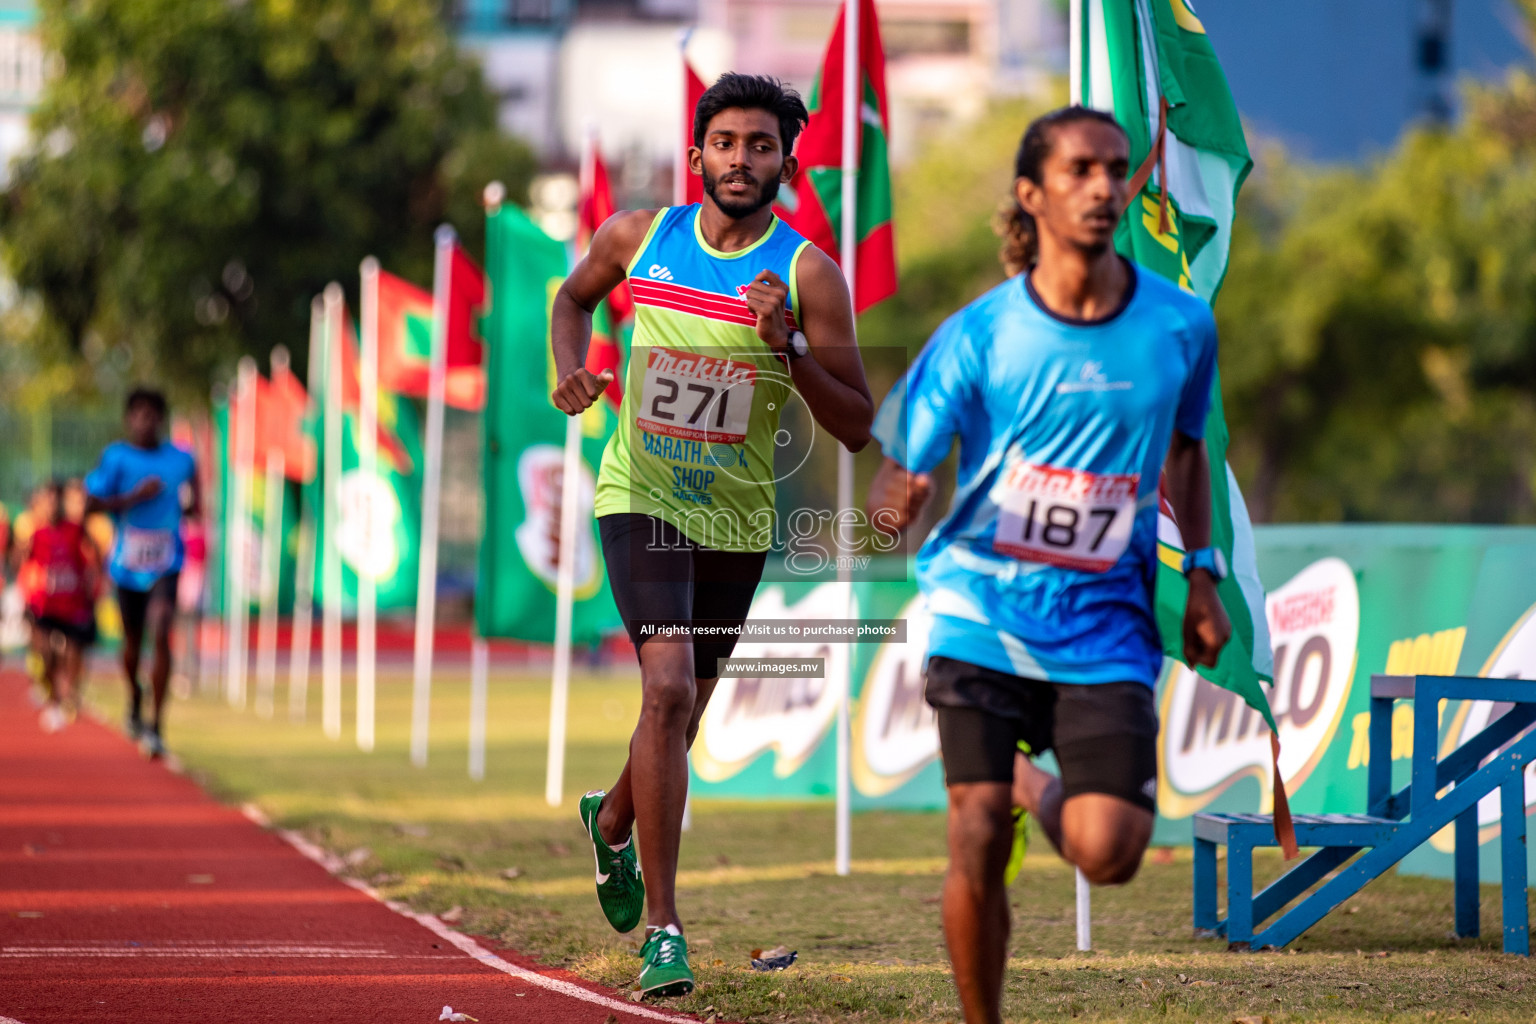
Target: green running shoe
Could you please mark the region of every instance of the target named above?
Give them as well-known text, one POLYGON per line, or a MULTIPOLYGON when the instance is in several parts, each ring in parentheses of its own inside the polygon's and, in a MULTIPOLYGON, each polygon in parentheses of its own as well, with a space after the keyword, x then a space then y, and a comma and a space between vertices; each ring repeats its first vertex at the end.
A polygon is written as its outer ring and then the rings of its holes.
POLYGON ((650 931, 640 952, 644 962, 639 978, 639 989, 642 995, 664 998, 686 996, 695 989, 695 980, 687 959, 687 943, 683 935, 659 928, 650 931))
POLYGON ((593 844, 596 869, 596 890, 600 906, 608 922, 621 934, 633 930, 641 920, 645 901, 645 890, 632 833, 629 843, 616 852, 603 839, 596 820, 605 791, 593 791, 584 795, 579 802, 579 811, 582 823, 593 844))
MULTIPOLYGON (((1016 807, 1012 810, 1014 835, 1009 859, 1005 867, 1005 887, 1011 886, 1021 872, 1028 844, 1028 813, 1023 807, 1016 807)), ((1032 751, 1031 745, 1026 740, 1018 740, 1017 747, 1019 752, 1027 757, 1032 751)))
POLYGON ((1021 872, 1028 846, 1028 812, 1022 808, 1016 807, 1012 809, 1013 819, 1013 841, 1009 859, 1005 867, 1005 887, 1011 886, 1021 872))

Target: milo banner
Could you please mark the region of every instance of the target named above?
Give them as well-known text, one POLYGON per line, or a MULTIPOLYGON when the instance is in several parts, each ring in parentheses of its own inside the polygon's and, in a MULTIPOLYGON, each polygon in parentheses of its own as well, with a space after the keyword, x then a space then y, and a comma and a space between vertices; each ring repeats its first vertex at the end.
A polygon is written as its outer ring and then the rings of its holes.
MULTIPOLYGON (((1276 671, 1270 697, 1282 747, 1280 767, 1296 813, 1365 811, 1369 678, 1374 672, 1536 677, 1536 528, 1431 526, 1259 526, 1254 532, 1276 671)), ((830 658, 853 660, 852 779, 856 807, 939 808, 944 802, 934 717, 921 696, 927 621, 912 583, 855 584, 856 617, 906 619, 905 643, 859 644, 743 640, 736 657, 827 657, 826 679, 721 679, 691 754, 697 796, 830 797, 835 787, 832 729, 836 710, 830 658)), ((1191 815, 1201 811, 1269 811, 1269 727, 1239 698, 1169 661, 1159 685, 1159 810, 1154 843, 1190 843, 1191 815)), ((835 584, 771 584, 760 589, 752 619, 825 620, 843 615, 835 584)), ((1441 751, 1451 750, 1508 709, 1488 702, 1465 702, 1442 709, 1441 751)), ((1450 875, 1449 830, 1402 862, 1410 873, 1450 875)), ((1412 748, 1411 706, 1400 702, 1394 717, 1394 785, 1405 785, 1412 748)), ((1496 865, 1499 811, 1496 793, 1478 807, 1486 872, 1496 865)), ((1535 772, 1527 778, 1527 808, 1536 806, 1535 772)))

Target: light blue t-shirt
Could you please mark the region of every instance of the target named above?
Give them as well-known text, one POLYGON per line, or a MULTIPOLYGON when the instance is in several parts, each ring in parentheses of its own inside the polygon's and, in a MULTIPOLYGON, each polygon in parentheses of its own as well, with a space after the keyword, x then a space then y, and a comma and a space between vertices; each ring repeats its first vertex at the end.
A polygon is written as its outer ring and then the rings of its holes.
POLYGON ((180 529, 182 516, 181 487, 192 479, 195 469, 191 454, 165 441, 155 449, 144 449, 125 442, 115 442, 106 448, 97 467, 85 478, 87 493, 102 499, 118 498, 132 491, 147 477, 158 477, 163 487, 156 496, 115 514, 116 538, 108 567, 117 586, 132 590, 149 590, 159 578, 182 569, 184 552, 180 529))
POLYGON ((950 512, 923 544, 917 557, 918 582, 935 616, 928 655, 941 655, 1016 675, 1060 683, 1155 682, 1163 656, 1153 612, 1159 474, 1174 430, 1195 439, 1203 438, 1215 367, 1216 331, 1208 304, 1131 263, 1134 289, 1118 313, 1100 322, 1071 321, 1046 311, 1022 275, 1005 282, 952 316, 939 328, 880 409, 873 432, 887 455, 912 472, 932 471, 959 439, 957 484, 950 512))

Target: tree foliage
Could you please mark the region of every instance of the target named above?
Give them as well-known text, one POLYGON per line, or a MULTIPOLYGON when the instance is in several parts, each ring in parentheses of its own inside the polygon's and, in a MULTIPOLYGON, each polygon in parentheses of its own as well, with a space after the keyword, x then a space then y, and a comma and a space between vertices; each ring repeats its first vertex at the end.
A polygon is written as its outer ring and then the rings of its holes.
POLYGON ((446 219, 474 242, 483 231, 478 195, 487 181, 500 178, 519 199, 534 168, 529 150, 497 131, 494 102, 473 63, 460 54, 431 0, 41 0, 39 30, 57 65, 32 120, 33 148, 18 161, 0 207, 0 231, 7 268, 20 286, 40 297, 56 336, 47 346, 123 366, 124 377, 159 380, 188 397, 204 397, 210 378, 227 373, 241 354, 264 356, 279 342, 305 356, 310 299, 329 281, 353 282, 362 257, 376 254, 388 268, 423 282, 430 278, 432 229, 446 219))
POLYGON ((1412 130, 1381 161, 1360 169, 1307 169, 1290 165, 1280 153, 1265 153, 1240 202, 1231 269, 1216 310, 1221 331, 1224 396, 1233 440, 1229 455, 1256 516, 1269 520, 1536 521, 1536 140, 1522 126, 1536 121, 1536 91, 1527 72, 1517 72, 1501 85, 1471 91, 1462 123, 1446 131, 1412 130))

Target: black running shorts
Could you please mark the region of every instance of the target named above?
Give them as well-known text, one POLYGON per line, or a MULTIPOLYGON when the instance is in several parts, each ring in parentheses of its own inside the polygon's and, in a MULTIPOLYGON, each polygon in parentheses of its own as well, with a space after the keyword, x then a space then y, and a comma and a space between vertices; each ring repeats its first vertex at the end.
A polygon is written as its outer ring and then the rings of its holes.
POLYGON ((26 616, 38 630, 47 633, 61 635, 68 641, 87 648, 97 641, 97 629, 94 614, 88 621, 81 623, 45 615, 40 616, 34 615, 29 611, 26 616))
POLYGON ((767 553, 726 552, 698 545, 662 519, 640 513, 619 513, 600 516, 598 523, 609 582, 616 604, 637 654, 645 642, 692 642, 696 679, 718 676, 718 662, 732 654, 764 569, 767 553), (694 635, 694 626, 708 628, 708 635, 694 635))
POLYGON ((142 640, 150 606, 164 604, 168 624, 176 609, 179 573, 173 572, 162 576, 154 582, 148 590, 136 590, 118 586, 117 595, 125 636, 142 640))
POLYGON ((1059 684, 1024 678, 937 655, 927 662, 926 697, 937 713, 946 785, 982 782, 1012 783, 1017 745, 1023 740, 1035 755, 1054 749, 1061 775, 1064 799, 1083 793, 1106 793, 1155 812, 1157 777, 1156 741, 1158 725, 1152 688, 1140 683, 1059 684))

